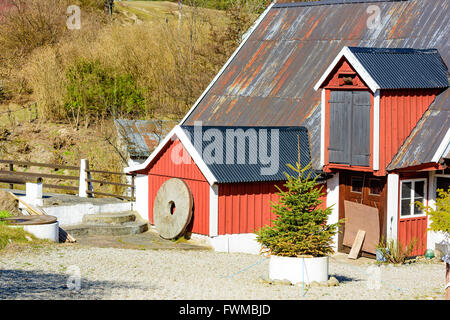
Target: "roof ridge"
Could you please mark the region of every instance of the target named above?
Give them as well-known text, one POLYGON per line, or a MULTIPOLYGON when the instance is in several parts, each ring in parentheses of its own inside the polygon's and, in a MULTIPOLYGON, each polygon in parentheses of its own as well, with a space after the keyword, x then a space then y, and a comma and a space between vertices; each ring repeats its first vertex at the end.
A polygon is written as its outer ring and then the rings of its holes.
POLYGON ((355 52, 362 53, 360 52, 375 53, 381 53, 404 54, 437 54, 439 53, 438 49, 434 48, 409 48, 405 47, 397 48, 375 47, 368 47, 352 46, 347 47, 352 51, 355 52))
POLYGON ((273 7, 274 8, 279 8, 298 7, 319 6, 323 5, 346 4, 365 3, 369 3, 392 2, 406 2, 410 0, 321 0, 319 1, 298 2, 282 3, 275 3, 273 7))

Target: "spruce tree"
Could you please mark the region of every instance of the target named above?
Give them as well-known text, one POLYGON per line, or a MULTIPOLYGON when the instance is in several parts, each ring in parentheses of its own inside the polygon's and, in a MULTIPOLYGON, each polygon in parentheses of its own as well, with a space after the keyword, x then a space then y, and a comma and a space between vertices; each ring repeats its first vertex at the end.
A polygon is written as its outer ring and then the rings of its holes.
POLYGON ((269 253, 274 255, 291 257, 308 256, 319 257, 328 255, 334 252, 332 246, 333 240, 333 236, 338 232, 338 228, 342 220, 332 224, 327 224, 328 218, 332 212, 331 207, 325 208, 321 207, 322 201, 320 198, 323 194, 323 186, 317 183, 317 176, 311 179, 311 175, 310 164, 303 169, 298 162, 296 166, 288 165, 292 170, 296 172, 295 176, 285 173, 287 180, 284 191, 277 186, 279 198, 277 202, 272 202, 271 207, 277 218, 273 220, 272 226, 265 226, 257 231, 257 241, 262 244, 265 253, 269 253))

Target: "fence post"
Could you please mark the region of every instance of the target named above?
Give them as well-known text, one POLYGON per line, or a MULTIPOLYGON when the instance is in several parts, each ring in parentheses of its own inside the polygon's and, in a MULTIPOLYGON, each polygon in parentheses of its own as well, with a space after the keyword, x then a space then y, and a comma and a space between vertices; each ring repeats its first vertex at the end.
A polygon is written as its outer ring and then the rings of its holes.
MULTIPOLYGON (((14 167, 13 163, 10 163, 9 166, 9 171, 14 171, 14 167)), ((10 189, 14 189, 14 184, 10 184, 10 189)))
POLYGON ((131 178, 131 186, 132 184, 131 191, 131 198, 134 198, 135 196, 135 174, 133 174, 131 178))
POLYGON ((38 178, 35 182, 26 182, 26 195, 25 197, 27 202, 32 205, 42 206, 43 204, 43 189, 42 178, 38 178))
POLYGON ((91 175, 89 171, 89 163, 87 159, 81 159, 80 165, 80 169, 79 190, 79 197, 92 197, 92 194, 88 194, 87 190, 88 191, 93 191, 93 188, 92 183, 87 181, 87 179, 91 179, 91 175))

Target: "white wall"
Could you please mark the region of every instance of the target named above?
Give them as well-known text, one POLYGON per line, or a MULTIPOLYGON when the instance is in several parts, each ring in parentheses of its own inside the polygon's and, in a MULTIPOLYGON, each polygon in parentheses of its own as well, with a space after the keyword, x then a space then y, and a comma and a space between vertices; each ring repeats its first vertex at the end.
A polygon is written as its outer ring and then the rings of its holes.
POLYGON ((387 226, 387 239, 397 240, 398 220, 398 214, 399 192, 399 174, 388 174, 387 181, 387 205, 386 216, 387 222, 386 220, 387 226))
MULTIPOLYGON (((326 206, 329 207, 333 205, 332 209, 332 213, 329 218, 328 223, 333 224, 331 223, 336 223, 339 219, 339 173, 336 173, 332 178, 327 180, 327 195, 326 206)), ((333 247, 336 253, 338 248, 338 233, 333 238, 333 243, 334 243, 333 247)))
POLYGON ((147 221, 148 219, 149 206, 148 201, 148 176, 139 174, 135 177, 135 184, 136 190, 135 188, 136 196, 136 202, 134 208, 134 209, 139 215, 143 220, 147 221))

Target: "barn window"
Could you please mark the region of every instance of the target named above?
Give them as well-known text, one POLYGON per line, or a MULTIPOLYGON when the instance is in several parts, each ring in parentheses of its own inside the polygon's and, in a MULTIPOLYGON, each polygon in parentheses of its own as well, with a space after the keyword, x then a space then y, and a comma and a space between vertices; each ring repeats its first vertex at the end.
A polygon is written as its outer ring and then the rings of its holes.
POLYGON ((366 91, 331 91, 330 98, 330 120, 329 151, 329 162, 333 163, 360 166, 369 166, 370 152, 370 93, 366 91))
POLYGON ((406 180, 402 181, 401 186, 401 203, 400 214, 402 218, 406 217, 410 217, 424 214, 424 211, 415 203, 418 202, 425 204, 426 179, 419 179, 417 180, 406 180))
POLYGON ((381 182, 379 179, 370 179, 369 182, 369 191, 370 195, 380 195, 382 191, 381 182))
POLYGON ((356 74, 339 74, 338 76, 339 86, 343 86, 350 85, 350 86, 355 84, 354 81, 356 77, 356 74))
POLYGON ((363 187, 363 179, 360 177, 351 177, 351 192, 362 193, 363 187))

